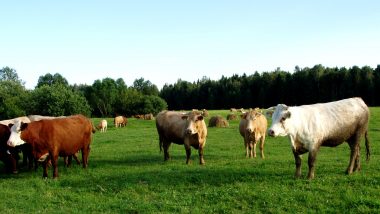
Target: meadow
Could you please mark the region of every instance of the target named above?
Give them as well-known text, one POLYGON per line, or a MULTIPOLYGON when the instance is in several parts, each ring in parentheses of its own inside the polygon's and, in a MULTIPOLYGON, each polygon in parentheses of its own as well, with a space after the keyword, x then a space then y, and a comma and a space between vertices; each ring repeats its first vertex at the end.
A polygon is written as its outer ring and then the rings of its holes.
MULTIPOLYGON (((192 149, 192 164, 185 165, 185 151, 182 145, 172 144, 170 148, 171 160, 163 162, 163 153, 159 153, 158 137, 154 121, 139 120, 130 118, 126 127, 117 129, 112 126, 112 118, 108 118, 109 127, 106 133, 96 132, 93 136, 88 169, 83 169, 78 164, 66 169, 61 158, 59 164, 59 178, 53 181, 51 168, 48 179, 43 179, 41 166, 36 172, 23 169, 16 175, 4 174, 4 166, 0 162, 0 209, 2 213, 375 213, 380 211, 380 158, 379 154, 380 144, 380 108, 371 108, 369 132, 372 153, 370 162, 365 161, 364 139, 361 152, 362 170, 349 176, 344 173, 349 161, 349 149, 347 143, 334 148, 322 148, 317 158, 315 180, 307 180, 307 154, 302 159, 302 179, 294 179, 295 165, 288 138, 275 138, 267 137, 265 148, 266 159, 256 158, 252 159, 246 158, 243 140, 238 131, 239 120, 231 121, 229 128, 208 128, 208 135, 205 151, 205 165, 199 165, 197 150, 192 149)), ((227 115, 228 111, 209 111, 210 115, 227 115)), ((101 118, 93 118, 94 125, 99 122, 101 118)))

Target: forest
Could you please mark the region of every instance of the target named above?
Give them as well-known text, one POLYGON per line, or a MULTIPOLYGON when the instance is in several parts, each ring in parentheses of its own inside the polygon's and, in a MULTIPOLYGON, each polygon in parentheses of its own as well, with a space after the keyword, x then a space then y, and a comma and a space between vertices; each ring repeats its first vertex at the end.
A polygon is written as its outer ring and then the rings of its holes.
POLYGON ((266 108, 281 103, 289 105, 299 105, 333 101, 356 96, 362 97, 368 106, 380 106, 380 97, 377 93, 380 89, 380 64, 374 69, 368 66, 361 67, 355 66, 349 68, 341 67, 328 68, 318 64, 311 68, 300 68, 296 66, 293 72, 284 71, 279 68, 270 72, 256 72, 252 74, 234 75, 230 77, 223 76, 218 80, 212 80, 205 76, 195 82, 190 82, 179 79, 175 84, 167 84, 160 90, 151 82, 142 78, 135 80, 131 86, 127 86, 122 78, 117 79, 107 78, 100 80, 95 80, 92 85, 70 85, 62 75, 49 73, 39 77, 37 86, 32 90, 27 90, 22 79, 18 75, 15 69, 8 67, 3 67, 0 71, 0 120, 26 115, 35 114, 56 116, 76 114, 80 113, 91 117, 109 117, 117 115, 131 116, 137 114, 157 113, 165 109, 175 110, 204 109, 255 108, 266 108))
POLYGON ((368 66, 361 67, 355 66, 348 68, 329 68, 318 64, 311 68, 300 68, 296 66, 294 72, 283 71, 279 68, 271 72, 256 72, 250 75, 234 75, 231 77, 223 77, 216 81, 204 77, 196 82, 191 83, 186 81, 180 80, 173 84, 167 84, 160 90, 160 97, 167 102, 169 109, 189 109, 193 108, 204 109, 255 108, 253 107, 267 108, 282 103, 289 105, 299 105, 333 101, 351 97, 362 97, 369 106, 380 106, 380 97, 378 93, 380 90, 380 64, 374 69, 368 66))

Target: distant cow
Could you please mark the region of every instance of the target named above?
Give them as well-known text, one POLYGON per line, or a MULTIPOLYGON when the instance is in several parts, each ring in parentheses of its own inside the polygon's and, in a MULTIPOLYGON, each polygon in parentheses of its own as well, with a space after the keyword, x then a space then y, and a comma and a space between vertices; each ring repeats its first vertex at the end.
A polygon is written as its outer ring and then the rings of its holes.
POLYGON ((244 140, 244 144, 246 149, 246 157, 256 157, 256 145, 260 140, 260 146, 261 158, 265 159, 264 152, 264 146, 267 127, 267 119, 261 113, 256 110, 252 110, 241 115, 241 120, 239 126, 239 131, 244 140))
POLYGON ((50 120, 42 120, 28 123, 24 123, 20 121, 16 121, 12 127, 10 136, 7 144, 12 147, 26 143, 31 144, 33 148, 33 154, 36 159, 40 161, 44 161, 44 168, 43 177, 48 177, 47 166, 47 160, 50 159, 54 170, 53 175, 54 179, 58 177, 58 171, 57 164, 58 156, 64 156, 62 157, 73 155, 80 149, 82 153, 82 163, 84 168, 86 168, 88 164, 88 156, 90 151, 91 135, 95 130, 90 120, 82 115, 77 115, 68 117, 50 120))
POLYGON ((200 164, 205 164, 203 156, 203 150, 206 142, 207 132, 207 128, 202 115, 197 114, 193 112, 187 114, 183 114, 178 112, 168 111, 164 111, 159 113, 156 117, 156 127, 159 135, 159 139, 160 151, 164 150, 164 160, 166 161, 170 158, 168 150, 170 145, 172 142, 180 145, 184 144, 186 152, 186 161, 187 165, 190 161, 191 151, 191 146, 196 149, 198 149, 200 164))
POLYGON ((104 120, 101 120, 96 128, 102 132, 106 132, 107 130, 107 120, 103 119, 104 120))
POLYGON ((150 114, 145 114, 144 117, 145 120, 154 120, 154 117, 152 113, 148 113, 150 114))
POLYGON ((361 169, 360 160, 360 140, 363 135, 365 136, 366 154, 368 162, 370 155, 370 151, 367 133, 369 117, 369 109, 361 98, 351 98, 338 101, 321 104, 308 105, 289 107, 283 104, 279 104, 275 107, 268 109, 270 115, 272 112, 272 124, 268 131, 270 136, 289 136, 295 160, 296 168, 295 177, 301 177, 301 160, 300 155, 309 151, 308 163, 309 167, 308 178, 313 180, 314 176, 314 168, 316 156, 321 146, 335 147, 347 140, 351 150, 349 165, 346 171, 348 175, 355 171, 361 169))
POLYGON ((122 116, 116 116, 114 119, 114 124, 116 128, 121 127, 122 127, 126 126, 127 122, 128 122, 126 117, 122 116))

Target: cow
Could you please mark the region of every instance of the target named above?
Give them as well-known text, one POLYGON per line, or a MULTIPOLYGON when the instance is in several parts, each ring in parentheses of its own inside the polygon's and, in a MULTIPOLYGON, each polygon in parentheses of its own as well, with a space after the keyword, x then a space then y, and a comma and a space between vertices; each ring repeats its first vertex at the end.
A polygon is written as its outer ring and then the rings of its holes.
POLYGON ((164 160, 166 161, 170 158, 168 150, 172 142, 180 145, 184 145, 186 152, 186 164, 190 164, 191 147, 198 149, 200 164, 204 165, 205 163, 203 155, 204 155, 204 147, 206 143, 207 131, 207 127, 204 120, 203 116, 193 112, 188 113, 184 114, 178 112, 170 111, 161 111, 156 117, 156 127, 158 132, 159 138, 159 143, 160 151, 164 150, 164 160))
POLYGON ((7 145, 13 147, 27 143, 32 145, 33 149, 33 154, 36 159, 44 162, 43 167, 44 167, 43 174, 44 179, 48 176, 47 165, 47 160, 51 160, 53 168, 53 178, 58 178, 58 171, 57 164, 58 156, 67 156, 74 155, 77 151, 81 150, 82 154, 82 162, 83 168, 87 168, 88 164, 88 158, 90 150, 91 136, 95 131, 93 126, 89 119, 82 115, 75 115, 70 117, 36 121, 28 123, 24 123, 20 121, 16 121, 14 125, 11 128, 11 133, 7 145))
POLYGON ((102 119, 96 128, 99 130, 99 128, 101 132, 106 132, 107 130, 107 120, 103 119, 103 121, 102 119))
POLYGON ((128 121, 126 117, 122 116, 116 116, 114 119, 114 124, 116 128, 126 126, 126 125, 128 121))
POLYGON ((255 109, 245 113, 241 115, 241 118, 239 126, 239 131, 244 140, 244 144, 246 149, 246 157, 256 157, 256 145, 260 140, 260 146, 261 158, 263 159, 265 158, 264 153, 264 146, 267 128, 267 120, 265 116, 261 113, 255 109))
POLYGON ((17 169, 17 164, 19 157, 18 152, 16 148, 10 147, 7 144, 10 134, 10 130, 8 126, 3 124, 0 124, 0 160, 4 163, 6 171, 15 174, 19 171, 17 169))
POLYGON ((369 110, 367 106, 361 98, 356 97, 333 102, 299 106, 289 107, 283 104, 279 104, 275 107, 269 108, 267 113, 272 116, 272 125, 268 130, 268 134, 273 137, 282 136, 289 136, 290 141, 295 160, 296 169, 295 176, 298 179, 301 175, 301 155, 309 151, 308 160, 309 169, 308 174, 308 179, 314 179, 315 163, 317 154, 321 146, 335 147, 346 141, 349 145, 351 152, 349 164, 346 173, 351 174, 355 171, 361 169, 360 160, 360 141, 363 135, 365 136, 366 153, 367 161, 370 159, 370 151, 368 137, 368 132, 369 110))

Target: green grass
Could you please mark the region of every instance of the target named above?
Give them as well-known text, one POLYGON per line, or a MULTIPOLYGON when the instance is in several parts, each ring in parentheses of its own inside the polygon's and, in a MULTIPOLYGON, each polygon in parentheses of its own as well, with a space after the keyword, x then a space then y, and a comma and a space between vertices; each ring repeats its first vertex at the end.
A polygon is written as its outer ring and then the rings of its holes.
MULTIPOLYGON (((379 170, 380 108, 371 108, 370 134, 372 156, 370 162, 366 163, 364 149, 361 153, 363 170, 348 177, 344 172, 348 164, 349 150, 347 143, 335 148, 322 148, 317 158, 315 179, 311 181, 306 179, 307 167, 307 154, 303 159, 302 165, 303 179, 297 179, 293 177, 295 169, 294 160, 287 138, 267 138, 265 149, 266 160, 245 158, 245 152, 242 139, 238 132, 238 120, 230 122, 230 128, 209 128, 205 151, 206 165, 202 166, 198 164, 197 150, 192 149, 192 163, 186 166, 184 146, 174 144, 170 147, 171 161, 163 162, 163 154, 159 153, 158 138, 154 121, 130 119, 127 127, 115 129, 112 124, 112 119, 108 119, 110 127, 106 133, 96 132, 93 137, 88 169, 82 169, 79 165, 65 168, 61 158, 59 165, 59 180, 53 180, 50 168, 48 180, 42 179, 42 167, 36 172, 23 169, 16 175, 0 174, 0 210, 4 213, 140 213, 322 213, 372 213, 380 211, 380 174, 379 170)), ((210 111, 210 116, 218 114, 225 116, 229 111, 210 111)), ((95 124, 101 119, 93 119, 95 124)), ((4 165, 0 162, 0 172, 4 165)))

